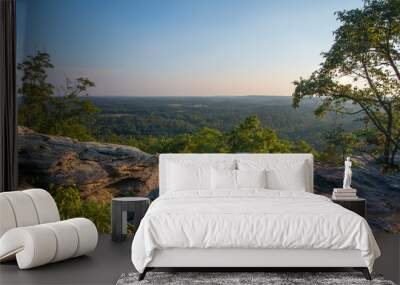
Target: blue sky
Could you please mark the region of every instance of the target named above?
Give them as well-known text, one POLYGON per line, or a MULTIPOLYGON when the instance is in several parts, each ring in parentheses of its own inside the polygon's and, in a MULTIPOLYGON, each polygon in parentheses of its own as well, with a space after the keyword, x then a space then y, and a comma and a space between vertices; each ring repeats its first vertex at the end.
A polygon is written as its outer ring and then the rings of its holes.
POLYGON ((50 78, 56 85, 61 84, 66 76, 73 78, 85 75, 95 81, 96 86, 90 93, 94 95, 158 96, 272 95, 291 95, 293 88, 292 81, 310 74, 321 61, 320 53, 328 49, 333 41, 332 32, 339 26, 334 15, 335 11, 362 7, 362 0, 283 0, 279 1, 259 0, 17 0, 18 58, 33 54, 37 49, 49 52, 56 67, 50 74, 50 78))

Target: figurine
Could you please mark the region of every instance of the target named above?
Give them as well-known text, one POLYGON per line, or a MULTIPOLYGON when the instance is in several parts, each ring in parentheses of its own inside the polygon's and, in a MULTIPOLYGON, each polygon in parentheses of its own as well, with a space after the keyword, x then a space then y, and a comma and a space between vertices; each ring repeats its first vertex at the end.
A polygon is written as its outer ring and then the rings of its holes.
POLYGON ((343 189, 352 189, 351 186, 352 172, 351 168, 352 164, 351 159, 350 157, 347 157, 345 163, 344 162, 345 167, 344 176, 343 185, 343 189))

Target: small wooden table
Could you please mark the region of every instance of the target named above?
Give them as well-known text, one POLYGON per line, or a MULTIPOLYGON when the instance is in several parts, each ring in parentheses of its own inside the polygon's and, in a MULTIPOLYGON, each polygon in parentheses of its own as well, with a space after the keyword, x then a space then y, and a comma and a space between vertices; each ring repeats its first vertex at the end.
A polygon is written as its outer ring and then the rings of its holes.
POLYGON ((365 218, 366 218, 366 199, 362 198, 355 198, 353 199, 332 199, 333 202, 338 204, 345 208, 350 210, 356 213, 365 218))
POLYGON ((119 197, 112 199, 112 241, 122 241, 126 238, 127 234, 127 212, 134 212, 134 219, 133 224, 137 230, 141 220, 144 216, 150 204, 150 199, 142 197, 119 197))

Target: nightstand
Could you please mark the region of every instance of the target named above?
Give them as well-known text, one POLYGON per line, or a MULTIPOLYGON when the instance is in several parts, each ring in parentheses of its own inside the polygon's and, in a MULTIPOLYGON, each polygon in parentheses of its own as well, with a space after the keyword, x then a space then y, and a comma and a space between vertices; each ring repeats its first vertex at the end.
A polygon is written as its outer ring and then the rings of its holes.
POLYGON ((150 199, 141 197, 119 197, 112 199, 112 241, 122 241, 126 238, 127 234, 127 212, 134 212, 134 219, 133 224, 137 230, 141 220, 144 216, 150 204, 150 199))
POLYGON ((338 204, 345 208, 354 212, 365 218, 366 218, 366 199, 362 198, 353 198, 355 199, 347 200, 342 200, 332 199, 333 202, 338 204))

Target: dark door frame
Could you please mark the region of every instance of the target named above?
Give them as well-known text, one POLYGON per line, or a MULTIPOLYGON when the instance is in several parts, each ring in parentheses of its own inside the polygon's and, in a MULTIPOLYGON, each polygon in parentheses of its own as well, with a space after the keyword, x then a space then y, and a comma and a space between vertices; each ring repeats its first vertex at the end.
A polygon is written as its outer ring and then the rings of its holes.
POLYGON ((16 5, 15 0, 0 0, 0 192, 5 191, 11 191, 16 190, 17 184, 17 148, 16 144, 17 134, 17 119, 16 80, 16 5))

